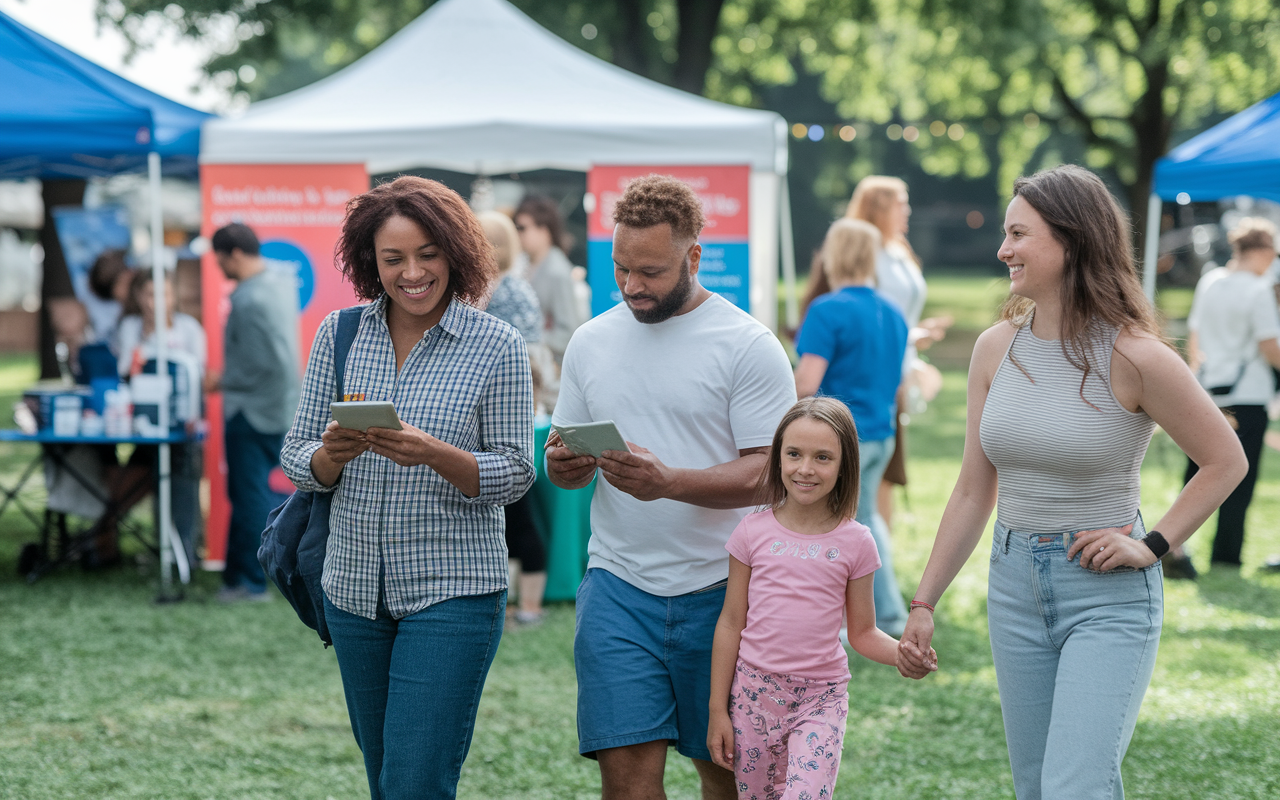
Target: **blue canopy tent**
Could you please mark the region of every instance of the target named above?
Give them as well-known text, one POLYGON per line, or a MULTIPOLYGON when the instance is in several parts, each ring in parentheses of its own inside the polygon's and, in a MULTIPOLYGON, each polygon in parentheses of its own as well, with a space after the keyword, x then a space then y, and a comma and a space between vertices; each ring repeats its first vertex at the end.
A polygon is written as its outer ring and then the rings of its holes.
POLYGON ((83 178, 146 170, 151 153, 161 156, 165 173, 195 174, 201 124, 213 116, 170 100, 141 87, 43 37, 0 12, 0 86, 9 87, 0 94, 0 179, 25 178, 83 178))
POLYGON ((1144 263, 1144 286, 1149 297, 1154 295, 1161 201, 1175 201, 1184 192, 1191 202, 1216 200, 1225 197, 1243 195, 1280 201, 1280 92, 1224 121, 1179 146, 1157 162, 1149 205, 1144 263))
MULTIPOLYGON (((167 171, 195 174, 201 124, 212 116, 159 96, 73 53, 0 13, 0 86, 6 87, 0 94, 0 179, 35 177, 45 179, 94 177, 146 170, 150 177, 152 258, 156 308, 164 308, 163 233, 160 203, 161 162, 167 171)), ((166 442, 159 445, 159 497, 161 528, 162 582, 169 582, 170 565, 176 562, 182 582, 189 581, 189 566, 171 519, 170 450, 166 442)), ((167 374, 165 317, 157 314, 157 373, 167 374)), ((168 403, 159 403, 160 427, 168 431, 168 403)))

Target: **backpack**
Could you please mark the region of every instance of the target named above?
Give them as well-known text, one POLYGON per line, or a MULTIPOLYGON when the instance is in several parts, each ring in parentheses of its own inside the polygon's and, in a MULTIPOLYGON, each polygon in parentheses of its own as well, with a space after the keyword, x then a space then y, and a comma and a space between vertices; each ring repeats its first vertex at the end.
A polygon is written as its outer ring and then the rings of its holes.
MULTIPOLYGON (((324 598, 321 580, 329 533, 329 518, 333 492, 297 491, 268 515, 258 554, 258 559, 267 577, 273 582, 304 624, 316 631, 327 648, 333 643, 324 617, 324 598)), ((336 399, 340 401, 343 395, 345 363, 356 334, 364 305, 340 310, 334 338, 334 360, 336 399)))

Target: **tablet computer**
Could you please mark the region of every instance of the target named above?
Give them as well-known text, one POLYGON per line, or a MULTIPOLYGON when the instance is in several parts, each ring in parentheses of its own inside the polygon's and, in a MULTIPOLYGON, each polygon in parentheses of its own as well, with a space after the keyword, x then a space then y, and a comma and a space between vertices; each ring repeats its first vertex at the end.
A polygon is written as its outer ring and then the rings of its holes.
POLYGON ((578 424, 553 425, 552 429, 556 431, 566 446, 577 455, 589 455, 600 458, 605 450, 613 450, 629 452, 629 448, 612 420, 599 422, 578 424))
POLYGON ((388 401, 348 401, 344 402, 332 402, 330 406, 333 417, 343 428, 364 431, 371 427, 378 427, 399 430, 403 428, 392 403, 388 401))

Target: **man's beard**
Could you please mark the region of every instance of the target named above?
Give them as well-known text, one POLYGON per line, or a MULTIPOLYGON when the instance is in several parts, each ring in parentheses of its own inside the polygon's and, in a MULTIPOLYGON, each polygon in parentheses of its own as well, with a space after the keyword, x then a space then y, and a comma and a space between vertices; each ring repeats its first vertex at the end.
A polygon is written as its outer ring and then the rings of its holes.
POLYGON ((663 322, 677 314, 690 297, 693 285, 687 256, 681 267, 681 275, 675 287, 664 297, 659 298, 646 294, 636 296, 636 299, 650 299, 656 301, 653 307, 646 310, 640 310, 631 305, 631 299, 624 294, 623 298, 636 320, 643 324, 655 324, 663 322))

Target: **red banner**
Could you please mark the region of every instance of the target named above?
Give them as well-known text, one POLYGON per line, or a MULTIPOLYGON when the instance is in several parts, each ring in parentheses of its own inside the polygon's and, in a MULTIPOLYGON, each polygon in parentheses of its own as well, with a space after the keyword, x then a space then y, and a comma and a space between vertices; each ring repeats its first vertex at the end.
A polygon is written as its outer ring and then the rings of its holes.
MULTIPOLYGON (((369 189, 369 176, 362 164, 318 165, 202 165, 203 236, 211 237, 214 231, 233 221, 253 227, 262 245, 263 257, 292 265, 298 276, 301 314, 299 370, 303 370, 316 329, 329 312, 355 303, 354 294, 334 265, 333 254, 348 199, 369 189)), ((226 467, 223 444, 223 419, 221 395, 210 395, 207 404, 209 430, 205 455, 205 473, 210 485, 210 511, 206 528, 206 565, 217 569, 224 560, 230 509, 226 493, 226 467)), ((234 283, 225 278, 210 251, 202 261, 202 315, 208 342, 208 369, 220 373, 224 366, 223 331, 234 283)), ((276 491, 291 491, 291 485, 277 469, 270 482, 276 491)))
POLYGON ((613 230, 613 208, 631 181, 652 174, 669 175, 690 186, 701 200, 706 223, 700 240, 747 240, 749 229, 747 200, 749 192, 750 167, 744 166, 597 166, 592 167, 588 174, 588 192, 595 198, 595 205, 588 217, 588 238, 612 238, 613 230))

